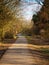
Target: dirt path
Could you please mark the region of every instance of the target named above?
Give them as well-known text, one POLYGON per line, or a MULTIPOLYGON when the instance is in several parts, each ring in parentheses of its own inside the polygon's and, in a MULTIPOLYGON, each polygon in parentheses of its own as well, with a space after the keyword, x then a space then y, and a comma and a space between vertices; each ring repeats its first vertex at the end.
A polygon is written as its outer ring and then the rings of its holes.
POLYGON ((16 44, 12 44, 11 48, 10 46, 9 48, 3 56, 1 60, 0 61, 0 65, 49 65, 49 64, 48 60, 43 58, 39 53, 30 49, 29 49, 28 45, 27 40, 24 36, 19 36, 19 37, 15 43, 16 44), (17 45, 17 46, 16 47, 16 45, 17 45))

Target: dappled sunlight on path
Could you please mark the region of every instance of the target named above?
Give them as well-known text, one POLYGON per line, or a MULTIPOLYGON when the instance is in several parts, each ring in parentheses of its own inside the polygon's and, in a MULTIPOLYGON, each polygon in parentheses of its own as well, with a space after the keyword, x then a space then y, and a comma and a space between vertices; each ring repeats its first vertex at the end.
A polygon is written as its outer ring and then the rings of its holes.
POLYGON ((30 43, 29 45, 28 42, 26 38, 24 37, 26 36, 19 36, 19 37, 16 41, 15 43, 11 44, 11 45, 8 49, 3 56, 0 61, 0 65, 48 65, 49 64, 48 60, 49 62, 49 60, 44 58, 41 54, 42 53, 36 52, 38 51, 34 49, 37 48, 39 47, 37 47, 33 45, 33 47, 30 43), (25 42, 22 42, 23 40, 25 42), (20 40, 21 42, 19 42, 20 40))

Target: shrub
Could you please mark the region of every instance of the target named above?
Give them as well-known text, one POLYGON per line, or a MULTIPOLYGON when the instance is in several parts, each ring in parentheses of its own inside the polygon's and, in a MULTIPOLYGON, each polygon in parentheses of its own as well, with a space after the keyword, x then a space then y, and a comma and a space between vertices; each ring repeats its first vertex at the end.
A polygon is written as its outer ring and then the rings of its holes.
POLYGON ((5 39, 12 39, 13 37, 13 33, 9 32, 6 32, 4 36, 5 39))

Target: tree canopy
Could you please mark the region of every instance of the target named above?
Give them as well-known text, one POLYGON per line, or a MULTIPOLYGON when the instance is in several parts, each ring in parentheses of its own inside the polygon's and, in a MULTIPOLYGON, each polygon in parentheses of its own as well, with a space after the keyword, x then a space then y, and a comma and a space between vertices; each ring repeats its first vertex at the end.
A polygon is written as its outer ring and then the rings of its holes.
POLYGON ((38 32, 39 34, 42 29, 45 30, 45 35, 49 37, 49 0, 45 0, 44 3, 44 4, 39 12, 35 15, 34 14, 32 19, 34 22, 35 27, 36 25, 35 31, 38 27, 39 31, 38 32))

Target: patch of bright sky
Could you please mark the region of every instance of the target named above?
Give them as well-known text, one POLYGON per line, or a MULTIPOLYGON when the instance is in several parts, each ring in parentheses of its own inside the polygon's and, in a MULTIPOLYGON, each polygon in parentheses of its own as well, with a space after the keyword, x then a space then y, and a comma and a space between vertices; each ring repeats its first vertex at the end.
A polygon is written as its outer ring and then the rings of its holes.
POLYGON ((44 3, 41 3, 45 1, 43 0, 20 0, 26 3, 37 3, 42 5, 44 3))
POLYGON ((22 13, 23 13, 22 18, 26 19, 27 20, 31 20, 33 15, 37 13, 41 8, 43 4, 43 2, 42 4, 43 0, 21 0, 22 3, 26 2, 25 3, 28 5, 26 6, 25 4, 26 7, 22 12, 20 15, 20 18, 22 13), (35 3, 35 4, 34 5, 34 3, 35 3), (24 12, 24 10, 25 10, 25 11, 24 12))
MULTIPOLYGON (((31 20, 33 15, 37 13, 39 11, 40 11, 41 8, 43 4, 42 2, 45 0, 21 0, 20 3, 19 2, 16 6, 15 4, 16 0, 12 0, 9 4, 8 2, 8 5, 5 5, 9 7, 8 8, 12 11, 16 18, 22 19, 25 20, 31 20)), ((9 0, 4 0, 4 2, 11 1, 9 0)))

